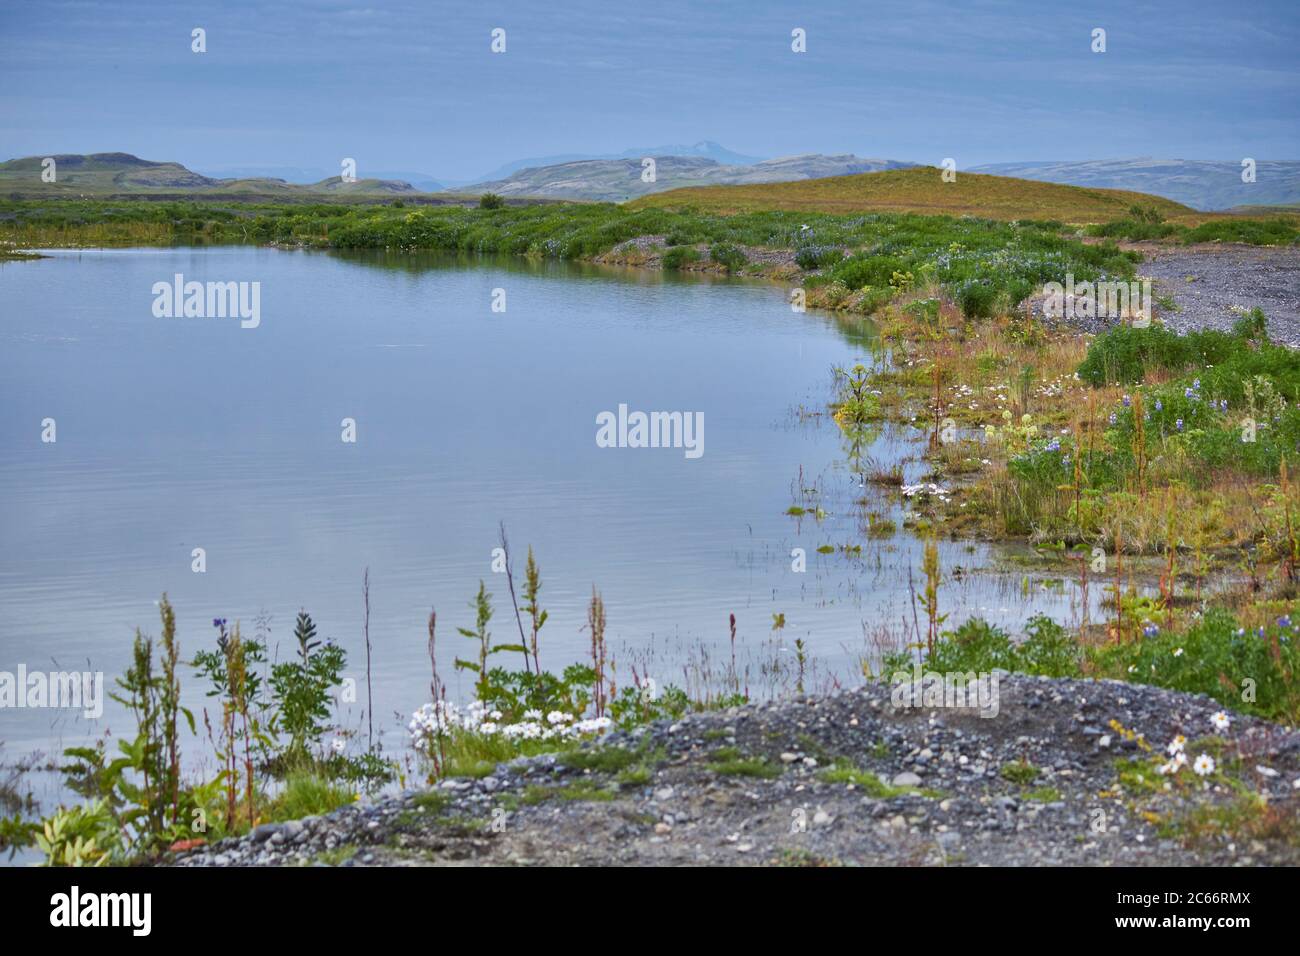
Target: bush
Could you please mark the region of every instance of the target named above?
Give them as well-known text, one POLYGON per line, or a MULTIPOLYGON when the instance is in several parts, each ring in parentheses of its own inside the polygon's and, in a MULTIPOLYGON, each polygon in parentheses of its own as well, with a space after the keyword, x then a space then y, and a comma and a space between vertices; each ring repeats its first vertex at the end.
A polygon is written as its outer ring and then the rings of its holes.
POLYGON ((966 318, 988 318, 994 315, 1000 291, 986 280, 974 280, 963 285, 957 292, 956 301, 966 318))
POLYGON ((710 258, 714 261, 726 267, 729 272, 736 272, 745 265, 748 260, 744 252, 734 244, 726 242, 719 242, 712 245, 709 250, 710 258))
POLYGON ((479 208, 486 210, 495 210, 505 207, 505 201, 500 195, 492 193, 485 193, 480 196, 479 203, 479 208))
POLYGON ((699 252, 691 246, 683 245, 669 248, 663 255, 662 262, 664 270, 679 270, 686 264, 698 261, 700 257, 699 252))
POLYGON ((844 259, 844 254, 839 248, 819 245, 802 245, 797 248, 795 254, 795 261, 800 268, 810 271, 834 265, 844 259))

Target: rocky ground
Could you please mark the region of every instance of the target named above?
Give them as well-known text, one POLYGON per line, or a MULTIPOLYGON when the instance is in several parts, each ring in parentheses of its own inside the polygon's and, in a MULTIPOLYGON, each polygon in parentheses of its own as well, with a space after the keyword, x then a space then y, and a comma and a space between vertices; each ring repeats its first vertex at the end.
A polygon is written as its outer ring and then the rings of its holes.
POLYGON ((1232 713, 1228 729, 1216 730, 1211 718, 1221 707, 1210 699, 1124 683, 1003 676, 996 717, 965 709, 894 707, 889 685, 872 685, 831 696, 741 707, 613 734, 581 751, 516 760, 479 779, 446 779, 435 788, 350 806, 325 817, 263 826, 249 836, 180 855, 178 865, 349 865, 530 864, 699 865, 1224 865, 1299 864, 1300 732, 1232 713), (1167 777, 1154 771, 1175 734, 1185 735, 1189 765, 1167 777), (1217 759, 1216 773, 1199 778, 1189 764, 1203 752, 1217 759))

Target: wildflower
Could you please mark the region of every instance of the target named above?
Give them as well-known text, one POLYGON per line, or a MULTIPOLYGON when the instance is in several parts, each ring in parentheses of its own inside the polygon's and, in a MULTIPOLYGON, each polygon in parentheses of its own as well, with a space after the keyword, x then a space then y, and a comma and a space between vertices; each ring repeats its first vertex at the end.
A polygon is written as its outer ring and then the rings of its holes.
POLYGON ((1161 400, 1157 398, 1154 404, 1156 411, 1160 411, 1163 410, 1163 404, 1161 400))
POLYGON ((1171 762, 1175 765, 1176 768, 1180 768, 1186 764, 1188 759, 1186 753, 1183 751, 1179 751, 1178 753, 1174 754, 1171 762))
POLYGON ((1046 447, 1046 451, 1051 452, 1056 452, 1060 450, 1060 444, 1059 439, 1053 438, 1046 447))
POLYGON ((1112 412, 1109 417, 1109 423, 1112 425, 1116 425, 1118 421, 1117 414, 1112 412))
POLYGON ((1180 734, 1175 736, 1166 749, 1169 754, 1174 755, 1183 752, 1186 742, 1186 738, 1180 734))
POLYGON ((1288 615, 1280 616, 1277 621, 1278 626, 1282 628, 1286 628, 1291 626, 1291 620, 1288 615))
POLYGON ((1143 635, 1148 638, 1153 637, 1159 633, 1159 626, 1149 620, 1144 622, 1143 631, 1143 635))
POLYGON ((332 749, 337 754, 342 754, 346 749, 346 741, 340 737, 335 737, 332 742, 332 749))
POLYGON ((1194 771, 1201 776, 1207 776, 1215 771, 1215 760, 1207 754, 1201 754, 1196 759, 1193 765, 1194 771))
POLYGON ((1181 657, 1185 650, 1181 647, 1178 648, 1173 651, 1173 656, 1177 657, 1181 657))
POLYGON ((1230 719, 1226 712, 1221 711, 1212 715, 1210 719, 1216 730, 1223 731, 1227 730, 1230 725, 1230 719))
POLYGON ((1175 423, 1176 429, 1180 432, 1182 431, 1184 426, 1184 422, 1182 418, 1178 418, 1175 423))

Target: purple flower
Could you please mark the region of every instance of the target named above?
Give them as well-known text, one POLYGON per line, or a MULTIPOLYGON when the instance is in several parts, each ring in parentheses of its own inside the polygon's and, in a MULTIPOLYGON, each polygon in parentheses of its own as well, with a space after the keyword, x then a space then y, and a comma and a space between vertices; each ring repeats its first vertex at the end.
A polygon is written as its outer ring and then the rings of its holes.
POLYGON ((1054 438, 1047 444, 1046 450, 1050 452, 1056 452, 1060 450, 1060 444, 1059 439, 1054 438))
POLYGON ((1183 419, 1180 418, 1175 421, 1176 429, 1181 432, 1183 430, 1184 424, 1183 419))
POLYGON ((1118 420, 1116 413, 1112 412, 1109 417, 1109 423, 1112 425, 1116 425, 1118 420))
POLYGON ((1148 621, 1143 628, 1143 635, 1148 638, 1154 637, 1159 631, 1158 627, 1155 623, 1148 621))
POLYGON ((1122 399, 1122 403, 1125 408, 1130 407, 1131 403, 1131 399, 1129 395, 1125 394, 1122 399))
POLYGON ((1185 397, 1189 399, 1194 399, 1196 396, 1194 389, 1190 388, 1185 388, 1185 397))
POLYGON ((1291 620, 1288 615, 1280 616, 1277 621, 1278 626, 1282 628, 1286 628, 1291 626, 1291 620))
POLYGON ((1155 408, 1157 412, 1163 410, 1163 405, 1161 399, 1156 399, 1155 404, 1155 408))
POLYGON ((1220 402, 1220 410, 1226 412, 1228 409, 1228 403, 1226 399, 1222 399, 1220 402))

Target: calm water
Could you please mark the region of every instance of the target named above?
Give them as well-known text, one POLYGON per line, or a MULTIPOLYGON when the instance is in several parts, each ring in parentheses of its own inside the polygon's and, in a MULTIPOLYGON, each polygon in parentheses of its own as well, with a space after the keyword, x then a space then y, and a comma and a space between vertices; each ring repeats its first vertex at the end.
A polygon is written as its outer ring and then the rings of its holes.
MULTIPOLYGON (((361 577, 370 568, 376 724, 396 748, 399 719, 426 700, 425 622, 431 605, 438 609, 441 673, 471 647, 453 628, 473 623, 467 604, 482 577, 496 598, 496 639, 509 642, 514 626, 503 576, 490 571, 499 521, 507 525, 519 576, 529 543, 539 557, 550 620, 542 633, 544 662, 556 669, 586 653, 585 604, 594 583, 603 593, 621 682, 633 663, 665 682, 681 682, 711 647, 715 661, 727 656, 727 615, 735 613, 751 690, 765 690, 764 663, 790 661, 793 638, 806 638, 821 674, 851 679, 868 630, 910 619, 907 568, 920 568, 919 543, 903 531, 885 541, 866 541, 853 500, 876 492, 855 488, 834 423, 800 421, 794 407, 825 408, 831 367, 868 356, 870 330, 790 311, 783 290, 769 284, 667 277, 554 263, 468 262, 440 256, 342 255, 247 248, 56 252, 43 261, 0 264, 0 670, 76 668, 121 673, 136 626, 157 633, 156 598, 166 590, 176 608, 183 651, 211 645, 214 616, 244 622, 269 614, 272 645, 289 654, 293 616, 302 607, 350 653, 351 672, 364 687, 361 577), (188 280, 261 282, 261 327, 243 330, 236 319, 155 319, 151 286, 179 272, 188 280), (703 412, 705 454, 689 461, 679 449, 598 449, 595 418, 622 403, 633 409, 703 412), (803 484, 823 490, 824 521, 787 517, 802 470, 803 484), (817 546, 862 543, 861 556, 818 555, 817 546), (806 549, 808 573, 792 573, 790 551, 806 549), (357 443, 339 440, 344 417, 357 420, 357 443), (191 572, 191 550, 206 549, 207 573, 191 572), (44 418, 57 421, 57 443, 40 441, 44 418), (493 289, 506 289, 507 312, 491 312, 493 289), (774 640, 772 613, 784 612, 788 627, 774 640)), ((953 624, 976 612, 1013 627, 1036 609, 1071 618, 1074 589, 1045 589, 1018 576, 977 575, 946 586, 940 598, 953 624)), ((0 710, 0 735, 9 757, 124 724, 111 708, 97 725, 54 711, 0 710)), ((987 567, 993 559, 984 549, 947 544, 943 566, 987 567)), ((907 443, 886 433, 870 451, 884 460, 913 452, 907 443)), ((881 500, 870 506, 899 521, 899 511, 881 500)))

